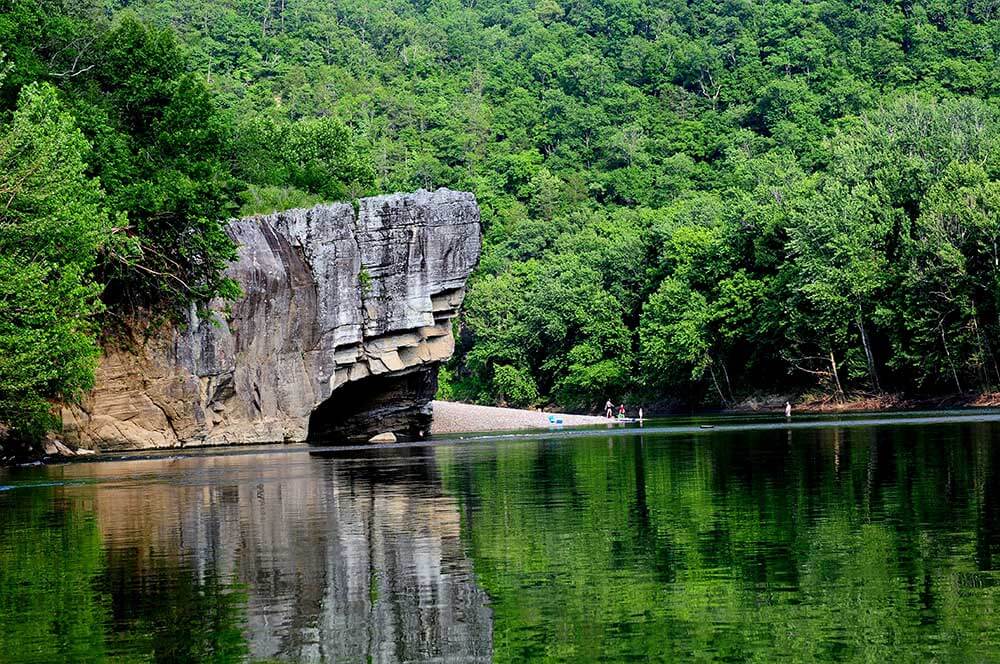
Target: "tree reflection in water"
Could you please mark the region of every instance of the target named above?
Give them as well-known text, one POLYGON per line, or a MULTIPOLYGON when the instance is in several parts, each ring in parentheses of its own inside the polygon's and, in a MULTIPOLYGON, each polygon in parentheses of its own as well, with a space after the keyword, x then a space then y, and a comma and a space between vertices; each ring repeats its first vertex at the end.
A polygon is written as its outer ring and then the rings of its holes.
POLYGON ((338 452, 331 455, 269 453, 91 464, 0 472, 0 498, 0 661, 159 661, 629 661, 638 660, 825 661, 992 661, 1000 650, 1000 479, 996 424, 969 422, 930 425, 768 430, 624 436, 557 436, 513 442, 338 452))
POLYGON ((496 661, 690 660, 765 661, 994 661, 1000 649, 1000 560, 1000 475, 993 443, 1000 431, 994 423, 803 429, 539 441, 477 449, 441 448, 438 459, 446 489, 460 499, 465 537, 478 580, 492 598, 496 661))

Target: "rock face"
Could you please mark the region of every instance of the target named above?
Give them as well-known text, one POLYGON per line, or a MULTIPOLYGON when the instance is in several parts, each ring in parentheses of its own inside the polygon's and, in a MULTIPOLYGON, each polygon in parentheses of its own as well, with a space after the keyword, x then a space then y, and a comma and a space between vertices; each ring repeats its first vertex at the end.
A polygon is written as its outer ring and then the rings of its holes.
POLYGON ((311 440, 321 442, 364 440, 381 431, 417 436, 428 427, 438 364, 454 351, 451 323, 463 301, 465 282, 479 258, 481 239, 478 208, 472 194, 443 189, 360 199, 357 211, 349 204, 328 205, 230 221, 227 232, 240 246, 238 259, 227 271, 242 286, 245 297, 227 309, 222 302, 213 303, 212 314, 201 317, 192 309, 187 326, 161 328, 130 350, 108 349, 102 357, 94 390, 81 405, 62 408, 65 441, 84 448, 115 449, 311 440))

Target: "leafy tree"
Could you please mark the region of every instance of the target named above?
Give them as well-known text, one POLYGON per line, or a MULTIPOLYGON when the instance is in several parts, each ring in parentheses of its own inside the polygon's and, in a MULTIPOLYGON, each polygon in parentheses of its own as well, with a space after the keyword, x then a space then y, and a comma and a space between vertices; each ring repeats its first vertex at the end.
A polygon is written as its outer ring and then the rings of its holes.
POLYGON ((24 88, 10 123, 0 133, 0 297, 0 420, 10 427, 15 438, 38 434, 51 425, 50 400, 69 400, 91 385, 98 349, 95 339, 95 318, 102 308, 99 298, 102 288, 92 279, 99 251, 110 244, 111 220, 104 195, 97 181, 87 176, 88 143, 50 85, 32 85, 24 88))
POLYGON ((831 374, 835 373, 835 352, 850 346, 862 349, 871 387, 880 390, 871 340, 871 320, 880 296, 888 284, 889 264, 886 251, 891 230, 879 216, 879 208, 864 185, 858 185, 853 191, 834 181, 820 183, 816 189, 803 194, 800 205, 793 212, 788 247, 790 258, 785 268, 792 274, 785 281, 790 287, 787 309, 791 318, 792 341, 797 345, 815 346, 814 354, 824 359, 828 354, 831 359, 831 374))
POLYGON ((77 98, 84 130, 93 137, 97 171, 115 209, 126 211, 138 250, 106 265, 107 298, 121 314, 131 309, 153 307, 172 313, 178 305, 204 301, 217 294, 230 298, 239 292, 235 284, 222 275, 222 270, 235 256, 235 247, 222 228, 222 221, 235 210, 235 183, 223 158, 228 127, 202 78, 185 71, 185 60, 172 32, 147 26, 128 13, 98 39, 93 55, 93 68, 77 98))
POLYGON ((374 180, 374 169, 366 157, 356 149, 351 131, 341 122, 334 118, 305 119, 295 122, 263 116, 255 116, 238 125, 236 130, 235 159, 237 174, 250 183, 270 188, 289 187, 326 200, 340 200, 354 198, 371 191, 374 180))
POLYGON ((529 372, 509 365, 495 365, 492 387, 500 403, 516 407, 525 407, 533 405, 537 400, 539 395, 534 381, 529 372))

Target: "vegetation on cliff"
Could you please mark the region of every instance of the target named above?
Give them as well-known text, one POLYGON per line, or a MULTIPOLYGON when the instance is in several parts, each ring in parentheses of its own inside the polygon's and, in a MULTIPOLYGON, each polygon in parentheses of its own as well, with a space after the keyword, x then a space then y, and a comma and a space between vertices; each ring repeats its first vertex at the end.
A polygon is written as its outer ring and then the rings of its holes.
POLYGON ((998 390, 1000 163, 998 159, 1000 19, 992 3, 803 1, 557 0, 404 1, 119 0, 83 2, 0 0, 0 39, 8 68, 1 99, 10 113, 26 84, 48 81, 89 143, 87 176, 99 179, 108 215, 129 239, 98 251, 96 277, 112 314, 148 306, 171 307, 234 291, 218 272, 233 250, 216 221, 229 215, 380 191, 447 186, 475 191, 483 210, 487 241, 481 267, 470 288, 459 355, 451 368, 451 395, 477 401, 586 407, 628 394, 730 403, 749 390, 817 386, 828 391, 966 392, 998 390))
POLYGON ((26 434, 37 434, 47 421, 50 406, 46 398, 71 396, 74 390, 90 385, 97 353, 94 320, 101 308, 99 287, 92 277, 100 247, 110 244, 111 223, 103 190, 86 175, 86 141, 50 86, 33 84, 23 88, 10 122, 0 132, 0 299, 0 421, 21 426, 26 434))

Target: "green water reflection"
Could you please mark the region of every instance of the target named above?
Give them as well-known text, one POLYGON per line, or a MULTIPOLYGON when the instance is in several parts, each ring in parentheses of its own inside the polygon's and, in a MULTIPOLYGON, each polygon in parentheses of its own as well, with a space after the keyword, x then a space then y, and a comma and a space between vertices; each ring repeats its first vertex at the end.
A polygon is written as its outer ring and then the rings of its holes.
POLYGON ((0 660, 49 662, 64 661, 96 661, 104 656, 103 626, 109 611, 109 598, 94 587, 102 570, 100 536, 93 515, 56 507, 51 488, 28 492, 18 497, 4 496, 0 516, 0 660))
POLYGON ((997 588, 1000 516, 995 424, 749 432, 672 437, 596 438, 502 445, 469 453, 456 448, 438 450, 438 460, 447 490, 460 498, 463 535, 479 583, 492 598, 494 658, 498 661, 632 661, 642 659, 689 661, 997 661, 1000 657, 1000 592, 997 588))
POLYGON ((93 488, 71 489, 43 485, 33 488, 31 483, 6 492, 0 504, 0 662, 234 662, 244 660, 248 652, 243 632, 245 594, 218 579, 211 568, 199 579, 189 571, 165 566, 160 575, 153 569, 135 567, 141 545, 138 539, 133 546, 106 552, 92 499, 93 488))
POLYGON ((539 661, 1000 662, 1000 423, 969 421, 940 424, 742 431, 721 429, 696 434, 592 435, 379 450, 209 455, 0 471, 0 662, 237 662, 241 661, 506 662, 539 661))

